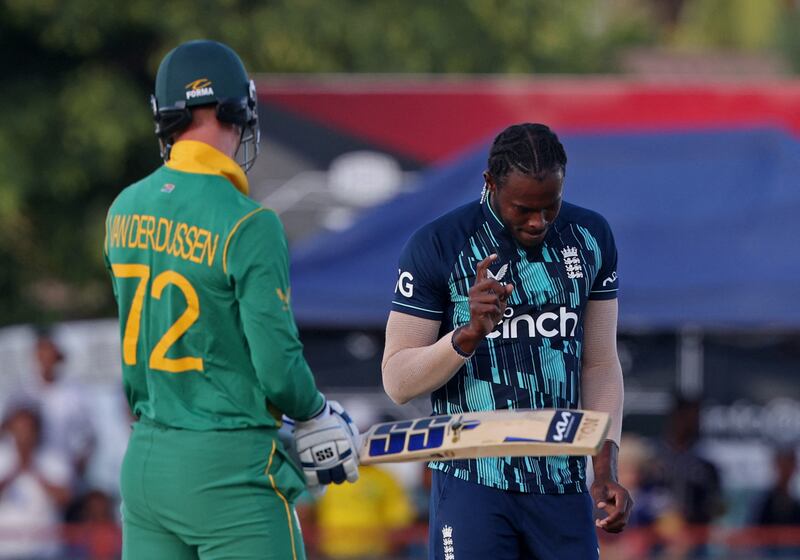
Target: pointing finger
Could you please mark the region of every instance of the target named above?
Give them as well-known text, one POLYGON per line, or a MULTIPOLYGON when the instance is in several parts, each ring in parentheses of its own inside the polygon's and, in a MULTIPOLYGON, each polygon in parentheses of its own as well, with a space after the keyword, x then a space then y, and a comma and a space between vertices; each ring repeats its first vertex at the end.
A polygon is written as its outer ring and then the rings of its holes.
POLYGON ((484 259, 479 262, 476 269, 476 282, 487 278, 487 271, 492 262, 497 259, 497 254, 493 253, 484 259))

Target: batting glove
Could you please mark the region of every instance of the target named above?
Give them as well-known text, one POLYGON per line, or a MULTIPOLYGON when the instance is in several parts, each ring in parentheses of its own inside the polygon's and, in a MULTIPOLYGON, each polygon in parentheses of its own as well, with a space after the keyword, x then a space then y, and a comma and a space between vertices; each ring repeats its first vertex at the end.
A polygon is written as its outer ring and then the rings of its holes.
MULTIPOLYGON (((303 470, 297 449, 295 435, 296 426, 294 420, 284 415, 282 416, 282 424, 277 434, 279 440, 287 452, 288 456, 299 470, 303 470)), ((311 485, 307 484, 307 489, 312 498, 319 499, 325 494, 327 487, 319 484, 311 485)))
POLYGON ((354 482, 358 479, 358 451, 360 444, 360 434, 351 419, 337 401, 327 401, 321 412, 309 420, 295 423, 295 439, 297 451, 309 487, 334 483, 339 484, 345 481, 354 482))

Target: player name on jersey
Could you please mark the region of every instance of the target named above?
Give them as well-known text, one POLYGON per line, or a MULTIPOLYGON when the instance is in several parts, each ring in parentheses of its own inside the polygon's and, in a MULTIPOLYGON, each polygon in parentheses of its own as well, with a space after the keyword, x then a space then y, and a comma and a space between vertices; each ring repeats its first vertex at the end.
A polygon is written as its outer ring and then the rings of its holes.
POLYGON ((166 253, 173 256, 199 264, 204 262, 211 268, 218 249, 220 235, 198 226, 150 215, 128 214, 116 214, 109 217, 109 247, 149 250, 166 253))

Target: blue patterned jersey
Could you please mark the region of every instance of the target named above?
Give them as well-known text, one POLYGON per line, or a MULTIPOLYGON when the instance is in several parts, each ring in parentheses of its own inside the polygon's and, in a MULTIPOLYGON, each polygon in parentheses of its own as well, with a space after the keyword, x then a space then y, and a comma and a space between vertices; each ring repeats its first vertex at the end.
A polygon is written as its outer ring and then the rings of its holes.
MULTIPOLYGON (((579 407, 584 310, 589 299, 616 299, 618 287, 616 247, 610 228, 601 214, 564 202, 541 247, 527 250, 517 245, 488 203, 475 202, 461 207, 424 226, 413 235, 401 254, 392 310, 442 322, 440 336, 470 321, 468 293, 475 280, 477 263, 494 252, 499 257, 488 270, 497 280, 514 284, 503 319, 449 382, 431 394, 434 415, 500 409, 527 408, 579 407)), ((434 462, 430 466, 451 473, 462 479, 497 488, 534 493, 569 493, 585 491, 585 457, 559 457, 488 458, 434 462)))

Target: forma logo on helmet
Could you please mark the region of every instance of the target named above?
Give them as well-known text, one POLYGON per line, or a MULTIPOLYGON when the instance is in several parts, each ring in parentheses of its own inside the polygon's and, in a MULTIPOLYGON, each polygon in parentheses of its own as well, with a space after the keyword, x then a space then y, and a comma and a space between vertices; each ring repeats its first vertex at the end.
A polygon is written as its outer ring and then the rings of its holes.
POLYGON ((192 109, 199 107, 216 106, 216 117, 221 122, 237 126, 240 130, 239 148, 235 159, 246 172, 251 168, 258 154, 260 137, 257 112, 256 92, 254 82, 250 80, 242 62, 236 53, 226 45, 210 40, 196 40, 181 44, 166 55, 158 69, 154 94, 150 96, 155 124, 155 132, 159 140, 162 159, 168 160, 171 148, 177 135, 189 126, 192 121, 192 109))

